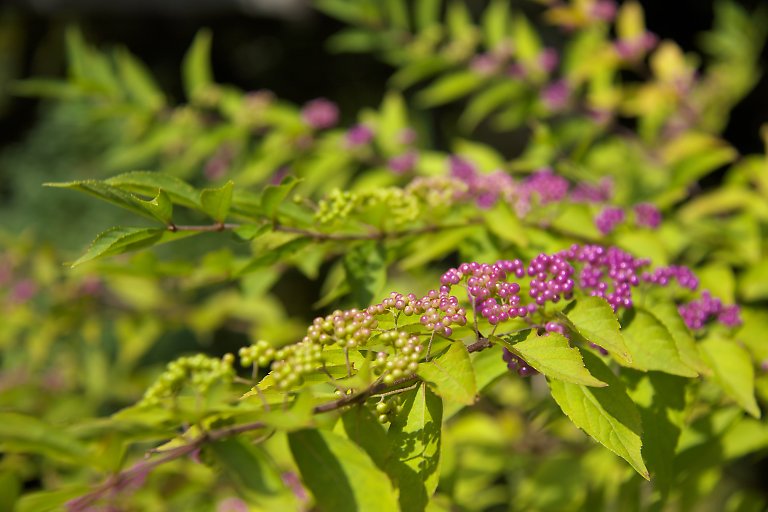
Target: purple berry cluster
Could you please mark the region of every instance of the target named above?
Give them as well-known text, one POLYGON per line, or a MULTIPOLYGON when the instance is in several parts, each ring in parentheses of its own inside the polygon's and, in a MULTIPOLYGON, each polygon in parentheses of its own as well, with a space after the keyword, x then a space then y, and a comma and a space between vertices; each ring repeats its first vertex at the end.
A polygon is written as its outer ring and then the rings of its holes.
POLYGON ((368 315, 380 315, 388 311, 396 311, 407 316, 416 315, 420 317, 420 323, 429 331, 448 336, 452 335, 454 326, 464 326, 467 322, 465 309, 459 306, 458 298, 442 291, 431 290, 424 297, 420 298, 413 294, 404 295, 393 291, 389 297, 378 304, 370 306, 365 310, 368 315))
POLYGON ((528 275, 532 277, 530 284, 530 295, 539 307, 547 302, 557 303, 563 297, 568 300, 572 297, 574 282, 572 278, 574 271, 573 266, 560 254, 549 255, 545 254, 540 254, 533 259, 527 269, 528 275))
POLYGON ((528 364, 524 359, 514 354, 505 347, 503 350, 503 359, 507 364, 508 369, 511 371, 516 371, 520 376, 525 377, 539 373, 535 369, 528 364))
POLYGON ((562 258, 581 267, 578 276, 578 286, 592 295, 604 298, 615 311, 622 307, 628 308, 632 306, 631 288, 638 285, 640 281, 638 272, 651 262, 646 259, 637 259, 630 254, 615 247, 606 248, 598 245, 588 245, 580 246, 575 244, 570 248, 559 253, 562 258))
POLYGON ((336 104, 331 101, 324 98, 318 98, 309 102, 302 107, 301 114, 302 120, 310 127, 317 130, 331 128, 337 124, 339 117, 339 110, 336 104))
POLYGON ((615 207, 606 207, 595 217, 595 224, 600 232, 604 235, 611 233, 616 227, 624 221, 625 217, 624 211, 622 209, 615 207))
POLYGON ((553 173, 551 169, 542 169, 531 174, 523 181, 522 188, 525 194, 538 196, 540 203, 544 204, 564 200, 568 194, 569 190, 569 182, 564 178, 553 173))
POLYGON ((441 276, 441 293, 449 293, 452 287, 466 280, 465 284, 469 298, 478 313, 494 325, 516 317, 524 317, 535 311, 536 305, 521 305, 520 290, 519 284, 505 280, 510 275, 520 278, 525 277, 525 268, 522 260, 501 260, 493 264, 463 263, 457 268, 451 268, 441 276))
POLYGON ((699 299, 680 305, 678 309, 687 326, 691 329, 701 329, 709 319, 715 318, 721 323, 728 327, 735 327, 741 324, 740 309, 737 305, 731 305, 725 306, 720 299, 711 296, 709 292, 705 290, 699 299))
POLYGON ((694 291, 698 286, 699 282, 697 277, 688 267, 682 266, 673 266, 662 267, 658 268, 651 272, 647 271, 643 273, 641 277, 642 281, 658 285, 665 286, 669 284, 672 280, 676 281, 680 286, 694 291))
POLYGON ((452 177, 464 183, 468 187, 467 197, 475 200, 478 207, 485 209, 492 207, 503 194, 515 189, 516 185, 511 176, 502 171, 498 171, 488 174, 480 174, 471 163, 459 157, 453 156, 450 160, 450 173, 452 177))
POLYGON ((649 203, 639 203, 634 206, 635 217, 635 221, 638 226, 647 227, 655 230, 661 223, 662 217, 660 212, 657 207, 649 203))

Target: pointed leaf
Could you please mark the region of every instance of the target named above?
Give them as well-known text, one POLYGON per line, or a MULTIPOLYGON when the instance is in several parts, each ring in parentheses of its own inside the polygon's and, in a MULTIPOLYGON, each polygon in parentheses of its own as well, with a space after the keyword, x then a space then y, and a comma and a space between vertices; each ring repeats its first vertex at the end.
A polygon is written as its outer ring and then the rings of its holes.
POLYGON ((695 377, 699 374, 682 361, 680 352, 674 339, 668 329, 654 316, 642 309, 637 308, 624 315, 622 332, 632 355, 632 367, 644 370, 655 370, 686 377, 695 377))
POLYGON ((598 345, 608 351, 620 364, 627 365, 631 360, 629 350, 621 333, 619 323, 612 309, 605 300, 599 297, 583 297, 575 301, 566 312, 567 319, 572 325, 577 333, 590 342, 598 345))
POLYGON ((155 195, 158 188, 166 192, 173 202, 187 207, 196 209, 200 208, 199 198, 200 192, 184 181, 174 176, 165 173, 144 171, 134 171, 114 176, 104 181, 106 183, 129 192, 150 196, 155 195))
POLYGON ((337 512, 355 512, 359 510, 389 512, 398 510, 398 498, 387 475, 377 468, 365 452, 351 441, 327 431, 306 429, 288 434, 288 439, 291 452, 306 486, 310 489, 316 500, 318 509, 337 512))
POLYGON ((146 210, 148 211, 159 221, 169 225, 172 223, 173 207, 172 203, 167 193, 162 190, 158 190, 156 195, 152 200, 146 201, 141 200, 146 210))
POLYGON ((234 183, 230 180, 222 186, 218 188, 211 188, 202 190, 200 194, 200 203, 202 208, 205 213, 218 222, 223 222, 229 213, 232 200, 232 196, 234 183))
POLYGON ((694 339, 685 323, 674 304, 670 302, 664 302, 660 303, 655 303, 648 308, 638 307, 654 317, 669 331, 675 343, 681 358, 685 364, 698 373, 705 374, 709 374, 709 369, 703 360, 694 339))
MULTIPOLYGON (((119 206, 139 215, 155 220, 157 220, 152 206, 147 205, 145 201, 126 191, 102 181, 94 180, 77 181, 60 183, 44 183, 45 186, 60 188, 67 188, 83 192, 92 195, 112 204, 119 206)), ((157 193, 158 188, 156 186, 150 195, 154 197, 157 193)))
POLYGON ((755 380, 754 370, 750 355, 741 347, 732 341, 710 338, 703 341, 700 346, 709 366, 713 369, 715 378, 725 392, 739 404, 743 409, 756 418, 760 418, 761 414, 755 398, 754 390, 755 380))
POLYGON ((74 267, 86 262, 99 258, 119 254, 192 236, 198 233, 190 231, 182 231, 172 232, 165 229, 122 227, 113 227, 98 235, 84 255, 70 265, 74 267))
POLYGON ((265 188, 261 200, 261 206, 264 214, 270 217, 274 217, 280 204, 287 198, 290 193, 300 181, 292 177, 288 177, 279 185, 270 185, 265 188))
POLYGON ((440 473, 439 469, 441 442, 442 414, 442 401, 425 384, 421 384, 414 392, 408 394, 403 404, 403 409, 391 426, 387 434, 387 439, 392 451, 391 458, 387 461, 386 470, 399 489, 400 509, 404 511, 423 511, 436 489, 440 473))
POLYGON ((210 64, 210 56, 212 37, 210 30, 200 30, 197 34, 190 48, 184 58, 182 66, 184 87, 188 99, 192 100, 202 92, 213 84, 213 76, 210 64))
POLYGON ((422 107, 432 107, 450 102, 456 100, 465 96, 479 87, 483 82, 483 78, 475 73, 470 71, 458 71, 443 76, 439 78, 433 83, 418 94, 417 99, 419 103, 422 107))
POLYGON ((434 387, 436 393, 445 399, 467 405, 471 405, 475 402, 477 390, 475 376, 466 346, 461 341, 453 341, 447 352, 439 357, 427 362, 419 364, 417 374, 434 387))
POLYGON ((580 351, 576 347, 571 347, 567 339, 561 335, 553 332, 540 337, 532 330, 528 337, 524 341, 508 345, 509 350, 517 354, 539 372, 550 378, 588 386, 603 387, 607 385, 590 374, 584 365, 580 351))
POLYGON ((386 282, 387 272, 385 248, 374 240, 354 247, 346 254, 343 261, 348 283, 351 289, 356 306, 362 308, 372 303, 374 299, 380 296, 386 282))
POLYGON ((647 480, 649 473, 643 461, 641 454, 642 443, 641 439, 642 429, 639 412, 627 393, 623 384, 599 358, 592 354, 584 353, 585 364, 591 374, 608 384, 608 387, 598 388, 578 385, 556 380, 549 380, 552 396, 566 415, 578 427, 612 451, 629 462, 636 471, 647 480))
POLYGON ((153 111, 161 110, 165 103, 165 98, 163 93, 154 80, 144 64, 138 59, 125 49, 121 49, 115 53, 115 59, 120 79, 124 89, 136 103, 153 111))

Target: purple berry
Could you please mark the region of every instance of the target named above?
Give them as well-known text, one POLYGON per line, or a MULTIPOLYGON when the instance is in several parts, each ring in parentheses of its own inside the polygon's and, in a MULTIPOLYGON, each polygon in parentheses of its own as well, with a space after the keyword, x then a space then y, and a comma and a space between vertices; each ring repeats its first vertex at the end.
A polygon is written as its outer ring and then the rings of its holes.
POLYGON ((306 124, 315 129, 325 129, 333 127, 337 124, 339 116, 339 111, 336 104, 324 98, 319 98, 311 101, 304 105, 301 111, 301 117, 306 124))

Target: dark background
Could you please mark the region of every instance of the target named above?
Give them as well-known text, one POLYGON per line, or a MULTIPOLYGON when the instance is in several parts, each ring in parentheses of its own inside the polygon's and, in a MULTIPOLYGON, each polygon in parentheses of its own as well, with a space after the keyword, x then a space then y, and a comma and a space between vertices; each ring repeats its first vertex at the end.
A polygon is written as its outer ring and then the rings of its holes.
MULTIPOLYGON (((63 28, 74 23, 82 28, 88 41, 100 45, 124 45, 148 65, 175 99, 182 99, 178 66, 195 33, 202 27, 210 27, 214 33, 213 60, 217 81, 234 84, 244 89, 270 89, 282 98, 299 103, 320 96, 326 96, 341 103, 343 112, 351 120, 359 107, 377 105, 392 69, 367 55, 332 54, 326 51, 322 42, 342 27, 340 23, 311 9, 309 0, 10 0, 0 12, 13 20, 13 46, 0 49, 0 58, 12 60, 14 77, 60 76, 64 73, 63 28)), ((687 51, 697 50, 697 35, 712 26, 714 2, 708 0, 642 1, 649 29, 661 37, 675 40, 687 51)), ((764 75, 758 85, 733 112, 724 137, 743 153, 763 152, 763 144, 759 135, 760 126, 768 120, 768 79, 764 75)), ((11 98, 0 111, 0 149, 23 138, 36 119, 38 100, 11 98)), ((738 0, 745 8, 754 9, 762 0, 738 0)), ((768 52, 762 54, 763 70, 768 63, 768 52)), ((533 2, 514 2, 530 10, 533 2)))

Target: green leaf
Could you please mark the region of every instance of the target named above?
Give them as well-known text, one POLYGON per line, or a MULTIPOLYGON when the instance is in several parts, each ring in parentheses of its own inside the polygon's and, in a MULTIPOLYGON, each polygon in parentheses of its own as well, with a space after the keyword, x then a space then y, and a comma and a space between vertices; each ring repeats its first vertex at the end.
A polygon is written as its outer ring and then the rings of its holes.
POLYGON ((243 438, 234 437, 217 441, 209 445, 209 449, 218 463, 240 491, 251 500, 273 510, 293 510, 298 505, 283 483, 278 468, 268 455, 260 446, 252 444, 243 438))
POLYGON ((375 241, 369 241, 362 244, 355 246, 344 255, 344 267, 356 306, 362 308, 367 306, 380 296, 386 283, 387 274, 386 255, 384 247, 375 241))
POLYGON ((409 31, 409 18, 408 11, 405 0, 384 0, 388 20, 392 26, 403 31, 409 31))
POLYGON ((200 194, 200 199, 199 201, 203 211, 213 219, 219 222, 223 222, 229 213, 232 201, 232 195, 234 183, 230 180, 219 188, 203 189, 200 194))
POLYGON ((183 81, 186 94, 188 99, 193 100, 202 92, 209 88, 213 83, 213 75, 210 64, 210 56, 212 37, 210 30, 200 30, 197 34, 190 48, 183 59, 182 67, 183 81))
POLYGON ((522 82, 509 80, 506 80, 490 86, 486 89, 474 95, 468 102, 466 107, 459 120, 459 124, 467 130, 472 130, 481 122, 496 110, 500 108, 504 105, 515 101, 525 93, 525 86, 522 82))
POLYGON ((516 15, 513 20, 511 30, 513 37, 513 42, 516 54, 521 60, 528 61, 537 58, 541 51, 541 42, 536 32, 527 19, 522 15, 516 15))
MULTIPOLYGON (((259 419, 269 426, 285 431, 293 431, 313 426, 315 421, 313 414, 314 399, 311 393, 306 391, 299 394, 288 409, 271 410, 263 413, 259 419)), ((244 395, 243 398, 251 395, 256 388, 244 395)))
POLYGON ((599 358, 593 354, 585 353, 584 358, 585 365, 592 375, 607 383, 607 387, 600 388, 583 386, 558 380, 549 380, 552 396, 566 415, 574 424, 600 443, 627 461, 645 479, 651 478, 641 456, 642 443, 641 439, 642 429, 640 415, 635 405, 629 397, 623 384, 599 358))
POLYGON ((236 276, 240 276, 253 270, 272 265, 279 261, 283 258, 293 254, 311 243, 313 239, 306 237, 299 237, 284 243, 274 248, 270 249, 251 260, 236 272, 236 276))
POLYGON ((279 185, 268 185, 264 191, 261 200, 261 207, 265 215, 271 218, 275 216, 280 205, 300 181, 292 177, 288 177, 279 185))
POLYGON ((627 365, 632 361, 628 348, 620 331, 619 323, 610 305, 603 299, 599 297, 583 297, 575 301, 566 311, 567 319, 578 334, 588 341, 596 344, 608 351, 620 364, 627 365))
POLYGON ((477 390, 475 376, 466 346, 461 341, 455 341, 450 344, 450 348, 444 354, 439 357, 420 364, 417 371, 417 375, 433 386, 437 394, 445 399, 467 405, 475 403, 477 390))
POLYGON ((165 102, 165 98, 163 93, 154 80, 144 64, 125 49, 119 49, 115 55, 115 59, 121 83, 124 89, 135 102, 152 111, 157 111, 163 108, 165 102))
POLYGON ((430 235, 424 235, 417 238, 410 246, 408 251, 409 255, 404 258, 400 261, 400 267, 405 270, 411 269, 423 265, 428 262, 442 257, 458 248, 458 247, 469 235, 473 231, 473 227, 467 227, 448 230, 430 235))
POLYGON ((627 376, 632 384, 629 393, 634 402, 638 405, 643 427, 643 443, 642 454, 654 478, 654 486, 665 495, 675 481, 676 470, 675 465, 675 453, 684 420, 683 413, 686 404, 685 397, 686 379, 680 377, 658 372, 648 372, 647 374, 625 370, 627 376))
POLYGON ((674 341, 680 355, 681 360, 689 367, 698 373, 703 374, 709 374, 710 370, 703 360, 694 339, 685 323, 674 304, 670 302, 659 302, 647 307, 635 306, 651 315, 661 323, 668 330, 674 341))
POLYGON ((0 450, 5 453, 30 453, 39 454, 49 458, 69 463, 89 465, 92 461, 87 447, 59 427, 51 425, 33 417, 13 412, 0 412, 0 450))
POLYGON ((742 297, 748 301, 765 300, 768 296, 768 259, 765 259, 747 268, 739 278, 739 290, 742 297))
POLYGON ((703 341, 700 346, 707 362, 714 372, 715 379, 727 394, 732 398, 747 412, 756 418, 760 418, 761 413, 756 401, 754 393, 755 378, 753 365, 749 354, 740 346, 734 342, 713 338, 708 338, 703 341))
POLYGON ((421 384, 416 390, 406 396, 402 410, 392 424, 387 434, 387 439, 392 451, 390 460, 386 463, 386 470, 399 489, 400 511, 423 511, 437 487, 440 474, 439 468, 440 462, 442 418, 442 402, 425 384, 421 384))
POLYGON ((644 370, 655 370, 685 377, 696 377, 698 374, 682 360, 681 354, 671 333, 655 316, 640 308, 636 308, 624 314, 623 323, 623 333, 632 357, 632 367, 644 370))
POLYGON ((492 233, 503 239, 523 248, 528 246, 529 241, 524 227, 519 217, 512 211, 507 203, 503 201, 499 201, 492 209, 483 212, 483 216, 486 224, 492 233))
POLYGON ((105 183, 132 193, 136 193, 148 196, 154 196, 158 189, 165 191, 173 202, 189 208, 200 209, 199 197, 200 193, 193 187, 179 178, 165 173, 142 171, 134 171, 115 176, 105 180, 105 183))
POLYGON ((165 231, 164 229, 146 228, 114 227, 105 231, 98 235, 84 255, 71 264, 71 268, 86 262, 99 258, 123 253, 141 248, 150 246, 159 240, 165 231))
POLYGON ((414 14, 417 27, 420 31, 439 23, 439 17, 441 8, 442 0, 421 0, 414 4, 415 13, 414 14))
POLYGON ((156 196, 152 199, 148 201, 142 201, 146 209, 158 220, 169 225, 172 223, 173 210, 173 206, 168 194, 162 190, 158 190, 156 196))
POLYGON ((483 78, 475 73, 470 71, 457 71, 443 76, 439 78, 433 83, 423 90, 418 93, 417 100, 421 106, 426 108, 441 105, 456 100, 465 96, 479 87, 483 82, 483 78))
POLYGON ((390 512, 399 510, 397 495, 385 473, 378 469, 364 451, 352 442, 330 432, 319 430, 307 429, 287 434, 290 450, 299 469, 304 483, 311 491, 320 510, 340 512, 372 511, 390 512))
MULTIPOLYGON (((149 202, 143 200, 128 192, 106 182, 95 180, 85 180, 83 181, 78 181, 59 183, 44 183, 45 186, 60 188, 66 188, 86 193, 140 215, 154 220, 158 220, 156 207, 149 202)), ((156 197, 158 190, 156 186, 149 196, 156 197)))
POLYGON ((484 38, 486 47, 490 50, 496 49, 500 45, 505 42, 508 29, 510 6, 506 0, 493 0, 485 10, 482 21, 484 38))
POLYGON ((565 337, 556 333, 550 333, 540 337, 532 330, 526 340, 512 344, 507 343, 508 349, 521 357, 539 372, 550 378, 588 386, 605 387, 607 384, 593 377, 585 367, 579 350, 571 346, 565 337))
POLYGON ((80 485, 79 486, 67 487, 51 491, 43 491, 26 494, 20 498, 16 505, 14 512, 40 512, 59 511, 63 510, 67 502, 85 494, 91 490, 88 486, 80 485))

